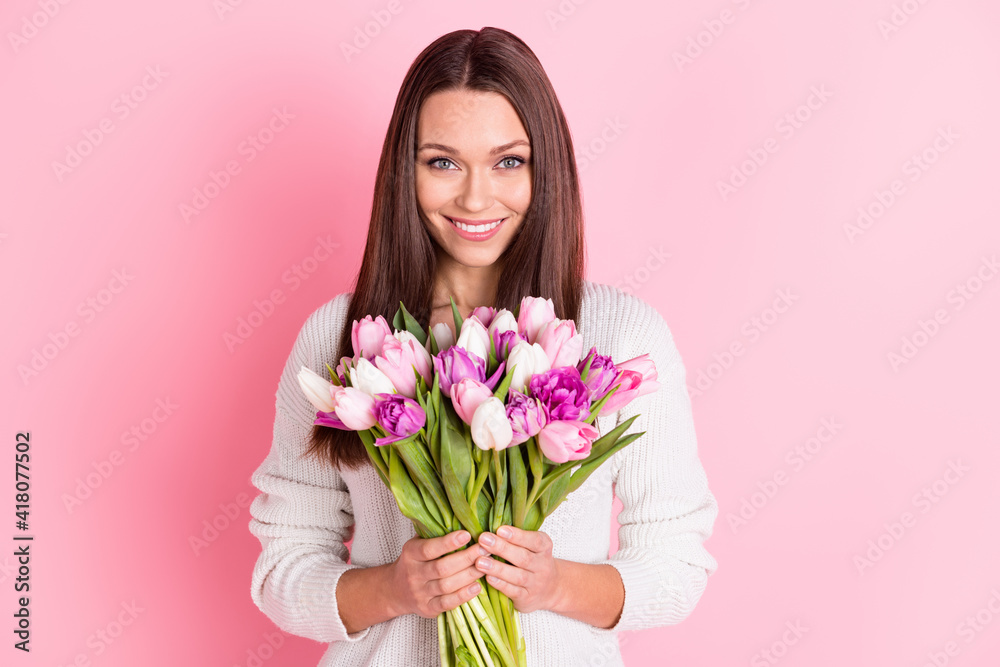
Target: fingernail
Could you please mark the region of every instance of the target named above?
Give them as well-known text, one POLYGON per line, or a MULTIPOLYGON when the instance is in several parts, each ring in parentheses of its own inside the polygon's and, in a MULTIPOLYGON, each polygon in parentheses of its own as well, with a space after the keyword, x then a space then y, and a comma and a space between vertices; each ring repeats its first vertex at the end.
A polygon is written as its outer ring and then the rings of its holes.
POLYGON ((508 540, 511 536, 511 530, 505 526, 498 529, 497 534, 501 537, 508 540))
POLYGON ((456 539, 457 544, 464 544, 468 542, 470 538, 470 533, 463 531, 457 534, 456 539))
POLYGON ((489 552, 481 546, 478 547, 478 548, 480 555, 484 556, 488 556, 489 552))
POLYGON ((481 541, 488 546, 492 546, 495 542, 495 539, 493 535, 487 533, 483 533, 480 538, 481 541))
POLYGON ((481 558, 477 561, 477 565, 482 569, 486 569, 487 570, 491 568, 492 564, 489 559, 485 558, 481 558))
POLYGON ((473 583, 469 588, 469 592, 474 595, 479 593, 480 589, 480 587, 478 583, 473 583))

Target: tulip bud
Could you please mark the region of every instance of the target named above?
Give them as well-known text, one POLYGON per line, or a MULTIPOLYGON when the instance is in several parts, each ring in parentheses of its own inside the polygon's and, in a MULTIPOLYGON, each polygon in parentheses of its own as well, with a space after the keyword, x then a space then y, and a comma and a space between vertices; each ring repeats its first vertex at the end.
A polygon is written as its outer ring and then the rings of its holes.
POLYGON ((301 388, 307 398, 317 411, 324 412, 329 412, 333 410, 335 405, 332 399, 331 391, 334 385, 303 365, 297 377, 301 388))
POLYGON ((511 425, 507 419, 504 404, 499 398, 493 396, 482 402, 474 413, 471 425, 471 434, 473 442, 482 450, 498 450, 506 448, 511 442, 513 435, 511 425))

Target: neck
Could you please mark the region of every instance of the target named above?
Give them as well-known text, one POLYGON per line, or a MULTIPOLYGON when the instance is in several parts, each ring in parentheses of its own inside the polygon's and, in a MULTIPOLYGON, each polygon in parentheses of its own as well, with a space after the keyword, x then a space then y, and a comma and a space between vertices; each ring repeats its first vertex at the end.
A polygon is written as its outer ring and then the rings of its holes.
POLYGON ((436 270, 434 291, 432 299, 432 309, 450 307, 449 299, 453 297, 462 317, 468 317, 473 309, 479 306, 492 306, 495 302, 500 273, 499 263, 484 267, 469 267, 456 263, 449 258, 439 258, 436 270))

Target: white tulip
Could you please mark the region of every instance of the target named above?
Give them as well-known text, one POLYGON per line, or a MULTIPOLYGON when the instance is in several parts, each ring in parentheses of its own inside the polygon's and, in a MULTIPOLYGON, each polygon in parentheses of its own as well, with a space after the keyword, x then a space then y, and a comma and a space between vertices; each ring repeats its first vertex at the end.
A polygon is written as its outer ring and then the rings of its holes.
POLYGON ((478 356, 485 361, 489 360, 488 349, 490 344, 489 333, 477 316, 471 316, 462 323, 461 331, 456 345, 464 349, 468 352, 478 356))
POLYGON ((351 386, 356 388, 373 397, 379 393, 396 393, 395 387, 389 377, 368 360, 361 357, 350 370, 351 386))
POLYGON ((504 404, 498 397, 492 396, 481 403, 475 410, 470 427, 472 440, 481 450, 500 450, 508 447, 513 438, 512 428, 507 418, 504 404))
POLYGON ((506 309, 499 309, 496 313, 488 329, 489 334, 496 340, 498 334, 508 331, 518 332, 516 317, 515 319, 512 312, 506 309))
POLYGON ((551 369, 549 358, 540 344, 536 343, 530 344, 522 340, 511 349, 507 359, 506 372, 513 368, 513 374, 510 387, 523 392, 530 378, 535 374, 544 372, 551 369))
MULTIPOLYGON (((451 329, 446 323, 437 323, 431 328, 433 335, 438 347, 438 352, 443 351, 455 344, 455 339, 451 329)), ((430 336, 428 336, 425 348, 430 352, 430 336)))
POLYGON ((319 411, 324 412, 332 412, 335 406, 332 396, 331 390, 333 386, 332 383, 303 365, 297 376, 300 386, 309 402, 319 411))

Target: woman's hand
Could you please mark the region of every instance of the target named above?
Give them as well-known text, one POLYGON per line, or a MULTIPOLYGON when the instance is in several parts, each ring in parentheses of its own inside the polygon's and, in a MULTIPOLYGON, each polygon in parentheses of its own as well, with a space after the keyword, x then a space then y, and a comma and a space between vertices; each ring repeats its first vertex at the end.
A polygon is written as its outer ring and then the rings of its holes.
POLYGON ((507 560, 505 564, 487 555, 479 557, 474 563, 480 572, 487 575, 487 582, 512 600, 516 609, 521 612, 529 612, 540 609, 551 610, 558 608, 561 593, 560 580, 561 573, 559 561, 552 556, 552 540, 546 533, 519 529, 509 526, 503 526, 498 529, 499 536, 488 532, 481 533, 478 543, 480 550, 468 549, 481 554, 492 554, 507 560))
POLYGON ((480 586, 477 580, 483 576, 474 565, 479 551, 473 547, 450 553, 469 542, 470 536, 466 530, 453 532, 441 537, 427 539, 415 537, 404 543, 399 558, 388 567, 388 587, 395 616, 413 613, 425 618, 435 618, 442 612, 453 609, 470 600, 478 594, 480 586))

